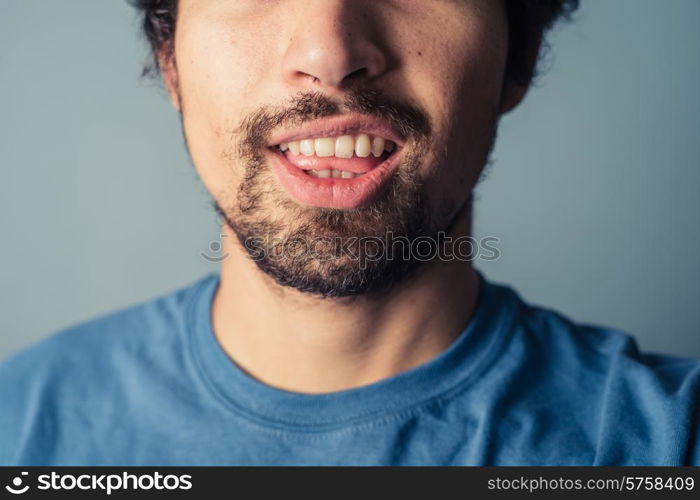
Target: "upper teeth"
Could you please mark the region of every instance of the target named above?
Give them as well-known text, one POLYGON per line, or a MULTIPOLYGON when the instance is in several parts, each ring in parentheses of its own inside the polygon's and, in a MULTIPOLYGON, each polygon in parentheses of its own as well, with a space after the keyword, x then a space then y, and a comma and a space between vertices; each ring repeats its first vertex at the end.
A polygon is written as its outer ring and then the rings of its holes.
POLYGON ((329 157, 334 156, 340 158, 351 158, 355 155, 362 158, 371 156, 380 157, 385 151, 392 152, 395 146, 393 142, 380 137, 372 137, 367 134, 360 134, 356 136, 348 135, 332 138, 325 138, 307 139, 280 144, 279 147, 283 152, 289 150, 292 154, 297 155, 301 154, 307 156, 329 157))

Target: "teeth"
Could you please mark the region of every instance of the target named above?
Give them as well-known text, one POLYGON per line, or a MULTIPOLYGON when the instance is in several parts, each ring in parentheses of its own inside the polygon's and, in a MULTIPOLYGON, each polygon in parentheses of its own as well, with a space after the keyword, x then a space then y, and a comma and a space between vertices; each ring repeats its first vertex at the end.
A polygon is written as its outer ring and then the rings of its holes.
POLYGON ((352 172, 347 171, 343 171, 335 169, 317 170, 306 170, 308 175, 318 178, 352 179, 360 176, 363 174, 356 174, 352 172))
POLYGON ((380 137, 375 137, 372 141, 372 155, 376 157, 380 157, 384 153, 385 145, 385 140, 380 137))
POLYGON ((300 141, 300 150, 303 155, 308 156, 313 156, 315 153, 315 142, 314 140, 306 139, 308 140, 304 140, 300 141))
POLYGON ((335 141, 330 138, 321 138, 315 140, 315 151, 317 156, 322 157, 329 157, 335 155, 335 141))
POLYGON ((335 138, 326 138, 308 139, 279 144, 279 149, 283 152, 289 151, 292 155, 297 155, 325 157, 350 158, 354 156, 365 158, 371 155, 377 158, 381 157, 385 152, 391 153, 395 148, 395 143, 380 137, 372 137, 367 134, 361 134, 357 136, 346 135, 335 138))
POLYGON ((359 157, 365 158, 369 156, 371 152, 371 142, 369 136, 365 134, 362 134, 357 137, 355 145, 355 154, 359 157))
POLYGON ((352 158, 354 154, 355 146, 355 139, 351 136, 348 135, 337 138, 335 146, 335 153, 336 157, 343 158, 352 158))

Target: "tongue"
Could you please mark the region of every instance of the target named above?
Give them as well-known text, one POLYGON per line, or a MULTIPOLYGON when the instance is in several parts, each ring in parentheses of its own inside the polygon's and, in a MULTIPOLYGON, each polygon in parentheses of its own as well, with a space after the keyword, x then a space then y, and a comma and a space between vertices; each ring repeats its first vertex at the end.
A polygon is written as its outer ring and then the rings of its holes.
POLYGON ((305 170, 329 170, 333 169, 351 172, 357 174, 363 174, 371 170, 379 165, 385 160, 385 156, 379 157, 375 157, 371 155, 365 158, 356 157, 350 158, 323 157, 299 155, 295 155, 288 151, 284 155, 290 163, 300 169, 305 170))

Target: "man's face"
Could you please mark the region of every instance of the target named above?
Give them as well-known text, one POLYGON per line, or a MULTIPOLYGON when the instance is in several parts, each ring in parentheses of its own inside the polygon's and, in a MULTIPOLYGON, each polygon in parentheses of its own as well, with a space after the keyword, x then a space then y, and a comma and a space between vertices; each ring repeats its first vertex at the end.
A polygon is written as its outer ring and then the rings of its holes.
POLYGON ((222 215, 263 271, 282 284, 323 296, 347 296, 379 290, 402 279, 417 263, 409 259, 376 257, 364 260, 362 238, 434 236, 449 229, 459 215, 468 212, 470 194, 488 157, 504 98, 503 81, 507 49, 507 24, 504 3, 485 0, 180 0, 175 43, 175 65, 163 68, 174 102, 180 109, 190 154, 199 174, 222 215))

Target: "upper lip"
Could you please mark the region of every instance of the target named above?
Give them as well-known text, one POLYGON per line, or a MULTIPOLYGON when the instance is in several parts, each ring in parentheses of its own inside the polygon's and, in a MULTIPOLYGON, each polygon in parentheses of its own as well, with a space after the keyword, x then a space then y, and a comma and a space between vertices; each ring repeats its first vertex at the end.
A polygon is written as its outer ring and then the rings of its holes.
POLYGON ((354 135, 363 133, 383 138, 391 141, 400 147, 405 140, 389 123, 384 120, 361 115, 346 115, 342 116, 321 118, 291 129, 282 130, 272 135, 269 146, 272 147, 280 144, 307 139, 334 137, 346 135, 354 135))

